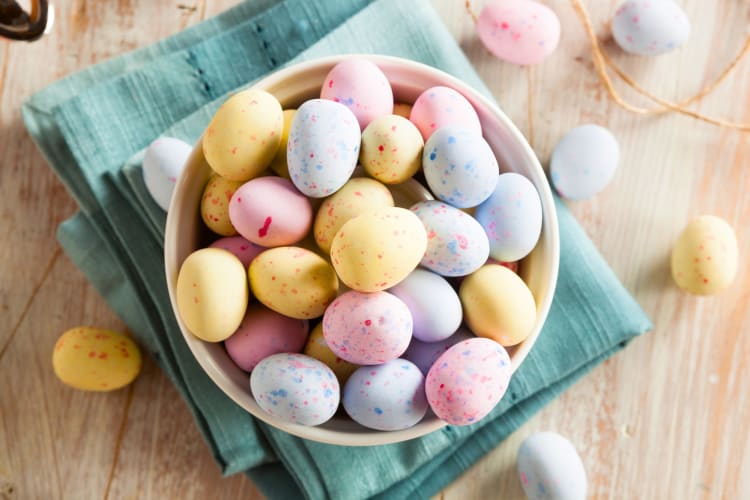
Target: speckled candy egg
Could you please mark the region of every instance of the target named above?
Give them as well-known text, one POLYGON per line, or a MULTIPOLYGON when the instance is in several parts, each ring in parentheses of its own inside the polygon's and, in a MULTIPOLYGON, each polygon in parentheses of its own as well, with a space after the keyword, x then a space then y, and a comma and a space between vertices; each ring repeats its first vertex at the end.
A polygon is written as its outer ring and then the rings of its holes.
POLYGON ((495 188, 498 176, 498 163, 491 148, 479 133, 465 128, 454 126, 447 126, 436 131, 426 142, 423 154, 423 164, 424 174, 431 191, 440 199, 458 208, 474 207, 488 198, 495 188))
POLYGON ((460 328, 454 334, 449 337, 437 342, 425 342, 413 337, 407 349, 402 357, 412 362, 426 375, 437 359, 452 346, 465 340, 476 338, 470 331, 464 328, 460 328))
POLYGON ((308 250, 297 247, 277 247, 266 251, 257 256, 249 266, 248 273, 251 290, 259 301, 271 309, 286 316, 299 319, 308 319, 322 316, 326 308, 335 298, 338 292, 338 280, 332 267, 323 258, 308 250))
POLYGON ((265 412, 285 422, 311 426, 319 425, 329 420, 337 410, 340 399, 340 387, 335 375, 325 364, 313 358, 300 354, 279 353, 265 358, 253 370, 250 377, 250 385, 254 399, 265 412))
POLYGON ((386 184, 394 184, 403 182, 412 177, 421 168, 422 152, 424 144, 421 134, 414 124, 407 119, 396 115, 386 115, 377 118, 370 123, 362 134, 362 142, 360 154, 360 162, 368 174, 374 178, 386 184))
POLYGON ((208 163, 215 172, 227 179, 237 181, 245 181, 255 177, 268 167, 278 150, 283 130, 283 116, 281 106, 274 96, 264 91, 256 89, 249 89, 233 95, 218 109, 208 126, 202 140, 203 152, 208 163))
POLYGON ((489 254, 489 244, 487 236, 483 228, 473 217, 458 209, 439 201, 430 200, 417 203, 409 209, 418 216, 425 227, 428 239, 427 248, 424 256, 421 261, 421 265, 443 276, 464 276, 473 272, 485 263, 489 254))
POLYGON ((355 291, 349 291, 339 296, 326 310, 323 319, 323 333, 327 344, 336 355, 349 362, 361 365, 369 365, 380 364, 400 356, 407 348, 412 334, 413 322, 408 308, 399 298, 387 292, 362 293, 355 291))
POLYGON ((500 261, 509 262, 517 261, 528 255, 535 246, 540 237, 542 224, 542 209, 540 197, 534 185, 525 177, 516 173, 505 173, 500 175, 494 191, 490 197, 477 207, 475 217, 484 229, 489 239, 490 251, 490 256, 500 261))
POLYGON ((537 500, 585 500, 587 491, 587 482, 585 470, 581 459, 571 442, 562 436, 553 432, 538 432, 531 435, 524 440, 519 449, 517 459, 517 468, 521 484, 527 498, 537 500))
POLYGON ((230 220, 228 207, 232 196, 237 189, 242 185, 242 181, 230 181, 218 175, 211 175, 202 194, 200 210, 202 219, 208 228, 219 235, 226 236, 232 236, 237 234, 236 230, 232 225, 230 220))
POLYGON ((322 323, 319 323, 310 334, 304 348, 303 353, 316 359, 327 365, 335 374, 340 384, 343 385, 359 366, 349 362, 339 357, 329 348, 324 336, 322 323))
POLYGON ((273 159, 270 166, 271 170, 279 176, 288 179, 290 178, 287 161, 287 149, 289 133, 292 121, 296 113, 296 109, 288 109, 283 111, 283 129, 280 144, 276 154, 273 159))
POLYGON ((434 413, 441 419, 452 425, 469 425, 477 422, 487 415, 501 399, 507 388, 511 375, 511 363, 507 352, 502 346, 492 340, 481 338, 473 338, 454 345, 439 357, 428 372, 425 388, 428 401, 434 413))
POLYGON ((181 140, 169 137, 161 137, 150 144, 145 153, 142 164, 142 170, 144 182, 148 191, 156 203, 164 210, 168 210, 175 185, 192 150, 192 146, 181 140))
POLYGON ((632 0, 628 0, 618 8, 612 21, 612 34, 618 45, 625 51, 636 55, 651 56, 657 55, 672 51, 683 44, 688 38, 691 28, 690 21, 686 14, 678 4, 672 0, 652 0, 647 2, 632 0))
POLYGON ((357 119, 348 108, 342 104, 322 99, 313 99, 305 102, 297 111, 292 121, 287 146, 287 161, 291 180, 298 189, 307 196, 318 198, 330 195, 343 186, 350 177, 356 165, 359 153, 361 135, 357 119))
POLYGON ((393 93, 389 81, 382 71, 373 63, 365 59, 359 58, 350 58, 339 63, 327 74, 319 96, 323 99, 328 99, 345 105, 353 112, 357 119, 361 129, 365 129, 371 121, 381 116, 391 114, 393 110, 393 93))
POLYGON ((455 126, 462 127, 479 135, 482 133, 481 126, 477 113, 471 104, 464 96, 454 89, 443 86, 437 86, 425 90, 414 102, 409 118, 419 129, 425 141, 436 131, 445 126, 455 126))
POLYGON ((345 410, 351 418, 365 427, 385 431, 392 431, 406 429, 418 423, 424 416, 428 406, 424 389, 424 376, 416 366, 408 360, 395 359, 378 366, 368 366, 358 369, 350 378, 343 390, 342 403, 345 410))
POLYGON ((393 114, 396 115, 401 116, 408 119, 410 116, 412 108, 412 105, 407 103, 394 103, 393 114))
POLYGON ((56 375, 62 382, 77 389, 95 391, 108 391, 118 389, 131 383, 139 373, 142 363, 141 354, 136 344, 127 336, 107 330, 89 327, 78 327, 66 331, 56 342, 52 357, 53 368, 56 375))
POLYGON ((679 287, 688 292, 700 295, 709 295, 717 293, 728 287, 734 280, 738 266, 738 245, 735 233, 731 226, 723 219, 713 216, 702 216, 691 221, 679 236, 674 246, 671 257, 672 276, 679 287))
POLYGON ((253 259, 262 252, 267 249, 251 242, 240 236, 234 236, 221 238, 210 245, 211 248, 220 248, 228 251, 238 258, 245 268, 247 268, 253 259))

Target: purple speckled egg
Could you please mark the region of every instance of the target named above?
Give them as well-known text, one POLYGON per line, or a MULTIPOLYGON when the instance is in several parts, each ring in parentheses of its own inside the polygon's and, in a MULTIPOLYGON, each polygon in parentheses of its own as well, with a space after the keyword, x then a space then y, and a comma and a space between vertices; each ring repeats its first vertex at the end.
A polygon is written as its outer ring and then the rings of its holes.
POLYGON ((336 298, 326 309, 323 320, 323 332, 325 340, 331 350, 339 357, 354 364, 365 365, 381 364, 398 357, 405 351, 411 339, 413 324, 411 314, 406 304, 394 295, 383 291, 371 293, 349 291, 336 298))
POLYGON ((425 342, 414 337, 402 357, 414 363, 420 370, 426 376, 436 360, 452 346, 462 341, 477 337, 465 328, 460 328, 454 334, 447 338, 437 342, 425 342))
POLYGON ((568 439, 554 432, 537 432, 526 438, 520 446, 517 457, 517 469, 523 489, 529 499, 550 500, 585 500, 587 493, 587 479, 583 463, 574 446, 568 439))
POLYGON ((426 90, 417 98, 412 107, 409 120, 417 126, 425 141, 436 131, 442 127, 451 125, 464 127, 480 135, 482 134, 481 125, 477 113, 471 104, 464 96, 454 89, 443 86, 436 86, 426 90))
POLYGON ((241 262, 246 269, 252 260, 258 255, 266 249, 266 248, 253 243, 240 236, 233 236, 221 238, 212 243, 209 247, 223 249, 228 251, 237 257, 241 262))

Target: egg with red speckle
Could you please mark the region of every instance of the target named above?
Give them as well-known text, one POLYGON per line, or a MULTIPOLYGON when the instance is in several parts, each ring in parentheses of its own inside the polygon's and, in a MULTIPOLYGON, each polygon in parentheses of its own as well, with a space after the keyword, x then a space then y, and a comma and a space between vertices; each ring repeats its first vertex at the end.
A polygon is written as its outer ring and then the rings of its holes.
POLYGON ((662 0, 646 2, 633 0, 628 0, 621 4, 617 10, 612 21, 612 34, 618 45, 625 51, 632 54, 646 56, 653 56, 663 54, 674 50, 686 42, 691 30, 690 20, 682 8, 672 0, 662 0))
POLYGON ((212 175, 209 179, 204 189, 201 199, 200 210, 202 219, 206 226, 213 232, 223 236, 232 236, 238 233, 231 223, 229 213, 229 203, 233 194, 243 183, 242 181, 232 181, 224 178, 218 175, 212 175))
POLYGON ((365 365, 381 364, 398 357, 406 350, 412 335, 413 323, 409 309, 399 298, 387 292, 364 293, 350 290, 336 298, 328 307, 323 318, 323 334, 330 349, 339 357, 354 364, 365 365))
POLYGON ((469 425, 477 422, 486 416, 502 398, 508 386, 512 372, 509 355, 503 347, 494 341, 483 338, 473 338, 454 345, 441 355, 432 366, 427 375, 425 386, 428 402, 434 413, 441 419, 452 425, 469 425))
POLYGON ((145 153, 142 163, 143 180, 149 193, 157 204, 164 210, 168 210, 175 185, 192 150, 191 145, 179 139, 168 137, 161 137, 150 144, 145 153))
POLYGON ((409 346, 402 357, 414 363, 422 372, 426 376, 437 359, 452 346, 460 342, 476 337, 467 328, 459 328, 454 334, 449 337, 437 342, 426 342, 413 337, 409 346))
POLYGON ((344 384, 348 379, 360 366, 348 362, 337 356, 328 346, 324 338, 322 323, 318 323, 309 336, 304 348, 303 353, 316 359, 324 363, 331 368, 336 375, 340 384, 344 384))
POLYGON ((210 246, 210 248, 220 248, 228 251, 238 258, 245 268, 247 268, 252 260, 267 248, 262 247, 251 242, 240 236, 232 236, 230 237, 225 237, 215 241, 210 246))
POLYGON ((417 127, 426 142, 434 132, 445 126, 460 126, 481 135, 482 131, 480 122, 475 109, 465 97, 457 91, 451 88, 443 86, 437 86, 428 89, 418 96, 412 107, 409 118, 417 127))
POLYGON ((554 432, 537 432, 526 438, 520 446, 517 457, 517 469, 522 487, 528 499, 570 500, 585 500, 587 491, 587 480, 585 470, 581 459, 572 443, 564 437, 554 432))
POLYGON ((407 103, 394 103, 393 114, 396 115, 401 116, 408 119, 410 116, 412 108, 412 105, 407 103))
POLYGON ((396 115, 385 115, 373 120, 363 132, 360 156, 360 161, 366 172, 374 178, 386 184, 395 184, 404 182, 415 174, 421 167, 422 152, 424 143, 421 134, 414 124, 407 119, 396 115))
POLYGON ((250 377, 250 385, 253 397, 263 411, 284 422, 310 426, 319 425, 327 421, 336 413, 340 400, 340 386, 333 371, 323 363, 306 355, 294 353, 282 353, 272 355, 259 362, 253 370, 250 377))

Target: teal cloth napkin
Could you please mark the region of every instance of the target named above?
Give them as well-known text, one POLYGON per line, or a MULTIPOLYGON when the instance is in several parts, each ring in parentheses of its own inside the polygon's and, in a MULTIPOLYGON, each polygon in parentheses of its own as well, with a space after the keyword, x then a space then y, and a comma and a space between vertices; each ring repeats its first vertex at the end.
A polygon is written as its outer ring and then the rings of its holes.
POLYGON ((173 382, 187 402, 217 461, 226 475, 244 470, 269 498, 426 498, 443 488, 570 385, 633 338, 651 327, 649 320, 614 275, 565 206, 557 200, 561 239, 560 275, 550 315, 537 343, 511 382, 507 394, 489 417, 470 427, 448 427, 407 443, 375 447, 345 448, 299 439, 257 421, 227 398, 202 371, 184 343, 172 313, 166 287, 162 257, 165 216, 144 189, 140 167, 144 147, 161 134, 195 142, 225 95, 284 65, 321 56, 345 52, 389 54, 414 59, 456 75, 486 95, 491 95, 427 1, 351 0, 344 2, 297 0, 259 0, 247 2, 161 42, 92 67, 64 79, 32 96, 24 105, 23 115, 27 128, 49 162, 79 204, 81 211, 61 225, 57 236, 63 248, 173 382))

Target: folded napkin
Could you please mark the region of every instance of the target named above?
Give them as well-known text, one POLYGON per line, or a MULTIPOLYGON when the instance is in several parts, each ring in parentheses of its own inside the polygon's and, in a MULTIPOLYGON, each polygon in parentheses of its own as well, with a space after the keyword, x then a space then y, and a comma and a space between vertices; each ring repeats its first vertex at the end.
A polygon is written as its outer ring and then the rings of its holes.
POLYGON ((49 162, 79 204, 81 211, 61 225, 57 237, 69 256, 123 320, 144 349, 149 351, 185 398, 216 459, 226 475, 244 470, 269 498, 425 498, 438 492, 581 376, 652 325, 613 274, 563 203, 557 202, 561 239, 560 275, 551 312, 537 343, 513 378, 506 395, 489 417, 470 427, 448 427, 421 438, 398 444, 374 447, 345 448, 299 439, 257 421, 226 397, 203 372, 187 348, 173 316, 165 284, 162 253, 165 215, 150 198, 143 184, 140 166, 144 147, 161 134, 195 142, 225 95, 284 65, 340 52, 379 53, 411 58, 450 72, 486 95, 490 95, 427 1, 353 0, 342 2, 299 0, 259 0, 247 2, 161 42, 74 74, 33 95, 24 105, 23 114, 27 128, 49 162))

